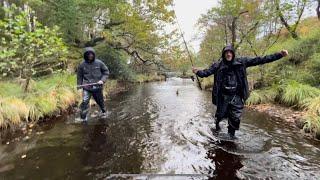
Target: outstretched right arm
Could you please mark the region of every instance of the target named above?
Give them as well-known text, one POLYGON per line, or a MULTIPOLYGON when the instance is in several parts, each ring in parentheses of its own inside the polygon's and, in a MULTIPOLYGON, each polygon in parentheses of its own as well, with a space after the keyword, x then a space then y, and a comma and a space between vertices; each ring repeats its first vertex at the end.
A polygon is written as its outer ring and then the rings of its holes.
POLYGON ((213 74, 217 71, 218 67, 218 63, 214 63, 207 69, 201 70, 193 69, 193 72, 200 77, 203 78, 203 77, 207 77, 213 74))

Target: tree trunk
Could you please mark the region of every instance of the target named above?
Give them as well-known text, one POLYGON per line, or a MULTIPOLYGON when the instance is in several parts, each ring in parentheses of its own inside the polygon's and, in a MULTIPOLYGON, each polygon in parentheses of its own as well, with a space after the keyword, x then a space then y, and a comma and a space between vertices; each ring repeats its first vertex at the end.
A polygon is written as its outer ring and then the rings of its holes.
POLYGON ((319 21, 320 19, 320 0, 318 0, 318 5, 316 9, 317 14, 319 21))
POLYGON ((224 28, 225 32, 224 30, 225 36, 225 45, 228 45, 228 35, 227 22, 225 22, 225 27, 224 28))
POLYGON ((232 46, 235 47, 236 39, 237 39, 236 28, 237 17, 234 17, 232 21, 231 27, 232 39, 232 46))
POLYGON ((29 87, 31 78, 29 76, 26 80, 26 85, 25 83, 24 91, 25 93, 28 92, 29 87))
POLYGON ((31 11, 30 13, 30 28, 31 32, 34 32, 35 30, 35 18, 33 13, 31 11))

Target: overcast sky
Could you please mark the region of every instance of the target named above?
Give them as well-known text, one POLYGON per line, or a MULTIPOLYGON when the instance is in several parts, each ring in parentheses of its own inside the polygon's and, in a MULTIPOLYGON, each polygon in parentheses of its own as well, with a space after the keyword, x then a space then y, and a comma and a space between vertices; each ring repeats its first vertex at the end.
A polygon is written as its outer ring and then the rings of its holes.
MULTIPOLYGON (((187 43, 188 42, 195 36, 199 33, 198 28, 195 27, 196 24, 198 19, 199 19, 201 14, 205 14, 209 9, 216 5, 217 5, 217 0, 174 0, 174 7, 176 14, 177 17, 181 27, 184 32, 187 43)), ((197 51, 199 50, 199 46, 201 41, 201 39, 199 39, 191 42, 191 47, 197 51)))

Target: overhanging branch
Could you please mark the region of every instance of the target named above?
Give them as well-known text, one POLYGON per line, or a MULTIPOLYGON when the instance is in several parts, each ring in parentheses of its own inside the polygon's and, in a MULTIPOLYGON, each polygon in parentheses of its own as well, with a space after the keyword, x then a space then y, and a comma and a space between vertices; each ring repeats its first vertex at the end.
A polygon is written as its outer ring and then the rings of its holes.
POLYGON ((247 38, 251 33, 251 32, 255 30, 259 24, 259 21, 257 21, 246 33, 242 33, 244 32, 240 30, 240 31, 242 35, 242 36, 239 43, 235 45, 235 49, 237 49, 243 42, 243 40, 247 38))

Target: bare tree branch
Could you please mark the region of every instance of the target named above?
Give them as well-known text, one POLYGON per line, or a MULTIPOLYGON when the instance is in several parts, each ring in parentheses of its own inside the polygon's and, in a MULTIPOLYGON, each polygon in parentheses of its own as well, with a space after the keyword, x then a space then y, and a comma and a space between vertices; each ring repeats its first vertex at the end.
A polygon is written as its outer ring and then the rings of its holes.
MULTIPOLYGON (((276 39, 271 43, 267 45, 262 54, 264 55, 266 52, 268 50, 279 40, 281 31, 282 28, 280 28, 277 33, 276 39)), ((271 33, 268 38, 267 42, 271 42, 269 41, 272 35, 271 33)))
POLYGON ((118 21, 116 22, 110 22, 104 25, 104 29, 111 29, 112 27, 121 25, 125 23, 125 21, 118 21))
POLYGON ((234 47, 237 39, 237 31, 236 33, 237 27, 237 21, 240 17, 242 15, 246 13, 248 13, 248 11, 244 11, 240 12, 237 16, 232 17, 232 21, 231 24, 228 25, 229 28, 231 32, 232 38, 232 44, 234 47))
POLYGON ((150 61, 151 62, 150 60, 146 60, 140 56, 138 52, 135 50, 130 50, 130 46, 126 46, 126 47, 123 46, 119 43, 115 44, 111 42, 107 42, 111 47, 118 50, 122 50, 126 52, 129 55, 139 60, 145 64, 145 63, 150 61))
POLYGON ((105 40, 105 37, 97 37, 95 38, 94 38, 90 41, 86 41, 88 42, 84 43, 84 47, 92 47, 97 45, 97 43, 105 40))
POLYGON ((246 39, 247 43, 249 44, 251 49, 256 56, 263 55, 265 54, 267 50, 268 50, 279 40, 281 31, 282 28, 280 28, 277 33, 275 40, 271 43, 270 42, 270 38, 275 35, 272 33, 269 34, 267 39, 266 40, 267 45, 266 46, 262 52, 263 53, 258 53, 254 47, 254 43, 249 39, 246 37, 248 37, 244 32, 240 31, 245 38, 243 39, 246 39))
POLYGON ((250 11, 246 10, 244 11, 243 11, 238 14, 238 18, 242 15, 249 12, 250 11))
POLYGON ((300 0, 297 5, 298 9, 298 18, 295 22, 293 26, 290 26, 288 22, 286 21, 284 16, 282 12, 281 13, 280 4, 280 0, 275 0, 276 9, 281 22, 286 28, 289 32, 291 36, 295 39, 299 39, 299 37, 297 33, 296 32, 297 27, 300 22, 302 15, 305 9, 306 3, 306 1, 303 1, 302 5, 300 5, 300 0), (302 7, 299 7, 300 6, 302 7), (299 9, 300 8, 302 9, 299 9))
POLYGON ((240 42, 233 47, 236 49, 242 44, 243 40, 247 38, 251 33, 252 32, 257 29, 258 24, 259 26, 259 21, 257 21, 245 34, 244 32, 240 30, 241 34, 242 32, 242 37, 240 38, 240 42))
POLYGON ((308 1, 303 1, 303 3, 300 11, 299 12, 297 21, 295 23, 293 30, 295 32, 300 21, 303 14, 304 10, 306 6, 306 2, 308 1))

